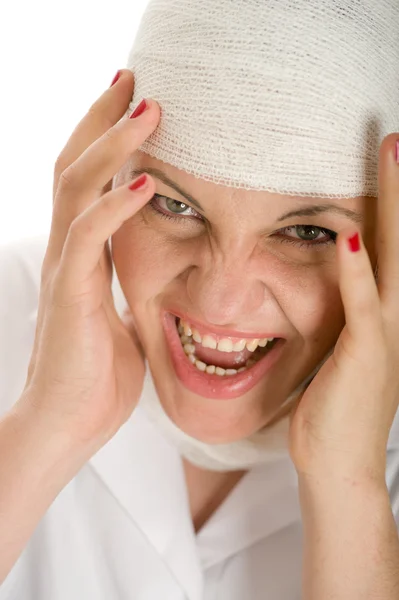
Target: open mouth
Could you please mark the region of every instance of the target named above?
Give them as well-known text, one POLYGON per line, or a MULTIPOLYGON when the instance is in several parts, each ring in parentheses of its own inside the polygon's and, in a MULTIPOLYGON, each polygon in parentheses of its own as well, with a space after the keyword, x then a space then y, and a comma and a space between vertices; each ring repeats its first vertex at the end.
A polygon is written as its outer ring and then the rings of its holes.
POLYGON ((275 345, 279 338, 244 338, 240 339, 222 338, 206 334, 202 335, 188 323, 176 316, 176 325, 182 347, 187 358, 200 372, 205 372, 210 375, 216 375, 220 377, 233 376, 248 370, 265 357, 275 345))
POLYGON ((225 331, 218 334, 205 330, 202 326, 193 325, 175 312, 162 310, 162 322, 173 368, 178 379, 185 388, 203 397, 219 400, 226 400, 240 397, 247 392, 267 376, 271 376, 271 371, 282 355, 286 339, 270 332, 270 337, 251 338, 246 334, 241 337, 234 337, 225 331))

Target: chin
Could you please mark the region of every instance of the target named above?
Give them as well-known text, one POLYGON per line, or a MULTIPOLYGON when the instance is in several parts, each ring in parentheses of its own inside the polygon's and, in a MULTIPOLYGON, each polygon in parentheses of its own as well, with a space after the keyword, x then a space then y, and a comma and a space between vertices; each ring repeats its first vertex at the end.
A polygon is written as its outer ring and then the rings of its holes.
POLYGON ((210 444, 221 444, 230 443, 245 439, 265 427, 272 419, 277 408, 265 406, 264 395, 259 391, 253 390, 248 394, 234 398, 227 402, 201 396, 186 388, 175 375, 173 371, 157 364, 147 357, 148 362, 160 402, 164 410, 173 423, 186 434, 202 442, 210 444))

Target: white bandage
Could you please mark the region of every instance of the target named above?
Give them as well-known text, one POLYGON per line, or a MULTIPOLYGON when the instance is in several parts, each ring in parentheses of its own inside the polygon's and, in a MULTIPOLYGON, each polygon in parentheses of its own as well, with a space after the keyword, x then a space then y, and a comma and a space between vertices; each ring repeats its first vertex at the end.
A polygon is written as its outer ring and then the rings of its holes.
POLYGON ((140 149, 150 155, 203 179, 228 186, 294 195, 333 197, 377 196, 378 149, 384 137, 399 127, 399 1, 394 0, 149 0, 126 65, 135 74, 135 87, 130 112, 144 96, 159 101, 162 111, 161 123, 140 149))

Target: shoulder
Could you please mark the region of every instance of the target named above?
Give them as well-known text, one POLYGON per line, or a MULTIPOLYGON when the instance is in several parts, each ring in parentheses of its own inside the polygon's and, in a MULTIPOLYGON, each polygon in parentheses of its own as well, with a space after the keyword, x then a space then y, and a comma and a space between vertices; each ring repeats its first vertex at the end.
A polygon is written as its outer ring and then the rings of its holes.
POLYGON ((47 236, 40 236, 16 242, 0 245, 0 345, 0 414, 8 410, 18 398, 23 389, 26 378, 26 373, 34 340, 41 274, 41 268, 47 245, 47 236))

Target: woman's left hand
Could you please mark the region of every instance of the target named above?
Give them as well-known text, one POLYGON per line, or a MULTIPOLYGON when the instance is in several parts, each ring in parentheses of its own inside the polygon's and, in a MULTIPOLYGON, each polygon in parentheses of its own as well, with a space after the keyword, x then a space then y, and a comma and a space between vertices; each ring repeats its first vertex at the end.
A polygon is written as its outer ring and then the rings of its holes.
POLYGON ((386 453, 389 434, 399 403, 399 166, 395 159, 395 148, 399 132, 385 137, 380 147, 379 164, 378 230, 377 240, 378 268, 378 284, 359 231, 352 229, 340 232, 337 238, 337 254, 340 290, 344 307, 346 323, 336 344, 333 354, 329 357, 306 390, 296 403, 290 417, 290 454, 299 475, 320 478, 336 474, 356 480, 377 480, 385 483, 386 453), (349 240, 357 232, 359 236, 360 251, 351 251, 349 240))

